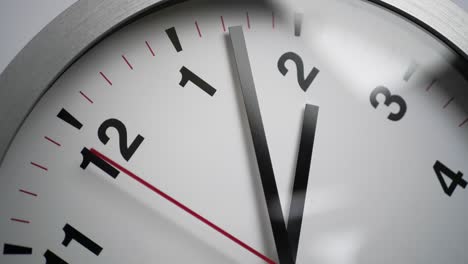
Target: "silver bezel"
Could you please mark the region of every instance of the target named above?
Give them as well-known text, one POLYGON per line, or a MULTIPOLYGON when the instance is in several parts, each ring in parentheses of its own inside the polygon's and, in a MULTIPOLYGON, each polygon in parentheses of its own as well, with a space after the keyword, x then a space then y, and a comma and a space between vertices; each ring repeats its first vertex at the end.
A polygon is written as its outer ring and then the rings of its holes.
MULTIPOLYGON (((62 13, 35 36, 17 55, 0 76, 0 164, 15 135, 30 112, 41 97, 70 65, 95 44, 110 33, 147 11, 180 2, 179 0, 80 0, 62 13)), ((452 2, 447 0, 368 0, 391 10, 413 21, 439 38, 459 54, 463 61, 468 62, 468 15, 463 9, 452 2)))

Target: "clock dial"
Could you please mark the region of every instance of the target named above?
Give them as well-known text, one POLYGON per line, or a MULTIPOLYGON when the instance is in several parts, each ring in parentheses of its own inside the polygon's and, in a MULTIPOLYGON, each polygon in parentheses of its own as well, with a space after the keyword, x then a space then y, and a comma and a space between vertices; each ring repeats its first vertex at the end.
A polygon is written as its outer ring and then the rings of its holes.
POLYGON ((466 225, 467 173, 468 100, 462 58, 440 41, 411 22, 378 5, 363 1, 343 0, 252 2, 189 1, 175 4, 153 12, 117 30, 89 50, 64 73, 42 97, 19 130, 0 168, 0 233, 2 248, 0 263, 279 263, 443 263, 465 263, 468 232, 466 225))

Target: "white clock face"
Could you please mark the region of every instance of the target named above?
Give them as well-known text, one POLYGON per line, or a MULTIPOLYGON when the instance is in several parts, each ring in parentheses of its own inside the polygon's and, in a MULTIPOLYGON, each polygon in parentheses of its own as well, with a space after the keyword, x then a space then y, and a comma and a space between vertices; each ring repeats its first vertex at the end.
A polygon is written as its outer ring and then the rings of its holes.
POLYGON ((440 42, 406 20, 368 2, 341 0, 299 0, 286 4, 256 3, 185 2, 156 11, 117 31, 92 48, 66 71, 39 101, 19 131, 0 169, 0 236, 3 248, 0 263, 297 263, 348 264, 395 263, 466 263, 468 244, 466 177, 468 150, 467 82, 454 65, 458 57, 440 42))

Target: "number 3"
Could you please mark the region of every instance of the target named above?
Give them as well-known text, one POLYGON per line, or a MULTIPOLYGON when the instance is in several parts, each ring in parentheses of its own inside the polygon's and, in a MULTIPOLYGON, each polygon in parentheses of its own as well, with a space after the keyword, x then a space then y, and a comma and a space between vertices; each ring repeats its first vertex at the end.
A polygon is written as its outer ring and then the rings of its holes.
POLYGON ((400 109, 398 113, 391 113, 387 118, 393 121, 398 121, 402 119, 406 113, 407 109, 407 107, 406 103, 402 97, 397 95, 392 95, 388 88, 381 86, 380 86, 373 90, 373 91, 370 96, 370 101, 373 107, 376 108, 379 106, 379 100, 378 102, 377 97, 380 93, 381 94, 385 96, 385 100, 384 105, 389 106, 394 103, 398 105, 400 109))

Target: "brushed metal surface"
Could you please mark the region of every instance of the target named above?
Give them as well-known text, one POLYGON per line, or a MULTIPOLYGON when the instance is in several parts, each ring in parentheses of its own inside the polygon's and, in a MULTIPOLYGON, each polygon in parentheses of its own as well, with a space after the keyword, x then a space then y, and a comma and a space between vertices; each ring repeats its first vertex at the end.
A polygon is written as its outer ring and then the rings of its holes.
MULTIPOLYGON (((33 38, 0 75, 0 164, 16 133, 30 112, 41 97, 60 75, 78 58, 91 47, 110 32, 146 11, 166 3, 171 4, 175 0, 80 0, 57 17, 33 38)), ((456 4, 447 0, 368 0, 391 9, 416 21, 449 45, 466 61, 468 61, 468 14, 456 4)))
POLYGON ((453 2, 448 0, 366 0, 383 6, 394 11, 416 23, 443 41, 460 55, 464 60, 468 61, 468 13, 462 8, 453 2))
POLYGON ((17 131, 36 103, 54 82, 74 61, 90 47, 115 28, 151 8, 168 1, 166 0, 80 0, 62 13, 37 34, 13 60, 2 73, 0 77, 0 161, 1 164, 8 148, 17 131))

